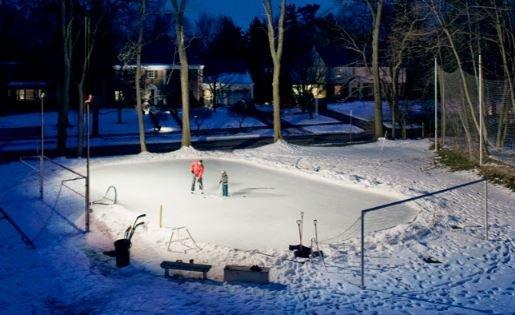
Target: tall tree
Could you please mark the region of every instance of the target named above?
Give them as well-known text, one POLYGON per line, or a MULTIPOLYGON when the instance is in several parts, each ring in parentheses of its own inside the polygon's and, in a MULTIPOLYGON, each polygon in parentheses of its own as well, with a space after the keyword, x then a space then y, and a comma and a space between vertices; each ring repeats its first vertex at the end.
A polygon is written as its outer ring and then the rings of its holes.
POLYGON ((189 67, 185 43, 184 18, 184 12, 187 4, 187 0, 171 0, 172 6, 174 10, 175 20, 175 26, 178 50, 179 53, 180 67, 181 94, 182 108, 183 115, 182 116, 182 146, 186 147, 190 146, 191 142, 189 103, 189 67))
POLYGON ((139 24, 138 35, 136 45, 136 65, 135 78, 136 104, 136 108, 138 120, 139 133, 140 147, 140 152, 146 152, 147 150, 145 139, 145 132, 143 116, 142 99, 141 82, 142 74, 141 63, 143 40, 143 35, 145 26, 146 12, 146 0, 141 0, 140 5, 139 24))
POLYGON ((252 20, 252 21, 246 33, 247 48, 246 51, 246 58, 250 74, 254 83, 254 98, 257 103, 263 103, 267 101, 271 98, 271 93, 269 81, 270 81, 269 75, 267 74, 266 69, 272 67, 272 62, 270 54, 268 54, 269 48, 266 24, 257 17, 252 20))
POLYGON ((388 19, 389 29, 386 38, 385 52, 387 71, 383 76, 388 80, 383 80, 384 87, 384 91, 390 105, 392 128, 392 134, 391 136, 394 140, 396 136, 396 127, 398 115, 399 99, 401 92, 399 83, 402 76, 406 76, 402 68, 405 64, 410 46, 419 37, 427 33, 421 31, 422 24, 427 18, 427 13, 423 14, 420 9, 420 6, 410 0, 399 0, 392 4, 393 9, 388 19))
POLYGON ((284 40, 284 24, 286 5, 285 0, 280 0, 280 12, 277 30, 277 39, 274 27, 273 12, 271 0, 263 0, 263 4, 267 20, 268 38, 271 56, 273 61, 273 78, 272 83, 273 93, 273 113, 274 135, 274 142, 282 139, 281 129, 280 112, 281 105, 280 104, 280 80, 281 62, 284 40))
POLYGON ((72 62, 73 46, 72 35, 74 23, 72 3, 70 0, 60 0, 60 28, 62 44, 63 62, 63 71, 62 82, 60 87, 61 97, 58 118, 58 127, 57 150, 62 153, 64 153, 66 149, 67 131, 68 125, 69 127, 68 115, 70 96, 70 85, 72 70, 72 62))
POLYGON ((78 132, 77 155, 82 156, 84 142, 84 113, 85 115, 84 103, 85 89, 86 79, 89 74, 89 70, 92 56, 103 19, 109 8, 103 6, 102 1, 98 1, 98 0, 84 3, 83 33, 82 32, 83 42, 83 53, 82 60, 79 65, 78 72, 77 88, 79 105, 78 116, 78 132))
POLYGON ((383 136, 383 125, 382 102, 381 85, 379 67, 379 40, 383 7, 383 0, 365 0, 369 9, 372 19, 372 71, 374 92, 375 112, 374 118, 375 134, 376 139, 383 136))
MULTIPOLYGON (((230 17, 223 16, 212 22, 212 28, 209 32, 198 30, 203 35, 202 42, 204 42, 202 54, 205 66, 204 77, 209 84, 209 89, 211 90, 213 99, 213 106, 216 106, 220 98, 220 94, 226 89, 231 88, 227 85, 233 84, 232 80, 235 76, 221 75, 229 73, 243 73, 246 69, 243 52, 244 52, 245 44, 240 27, 236 26, 230 17), (227 79, 226 82, 221 82, 221 79, 227 79)), ((205 21, 200 25, 206 25, 205 21)))

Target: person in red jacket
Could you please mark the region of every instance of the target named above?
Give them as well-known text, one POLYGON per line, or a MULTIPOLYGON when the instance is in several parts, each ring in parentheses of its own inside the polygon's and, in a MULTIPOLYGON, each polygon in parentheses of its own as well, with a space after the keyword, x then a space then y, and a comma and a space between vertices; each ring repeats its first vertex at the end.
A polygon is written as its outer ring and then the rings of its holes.
POLYGON ((203 162, 202 160, 198 160, 193 162, 190 167, 190 170, 193 176, 192 184, 191 189, 191 193, 194 193, 195 189, 195 185, 197 181, 199 185, 199 189, 203 195, 203 179, 204 167, 203 162))

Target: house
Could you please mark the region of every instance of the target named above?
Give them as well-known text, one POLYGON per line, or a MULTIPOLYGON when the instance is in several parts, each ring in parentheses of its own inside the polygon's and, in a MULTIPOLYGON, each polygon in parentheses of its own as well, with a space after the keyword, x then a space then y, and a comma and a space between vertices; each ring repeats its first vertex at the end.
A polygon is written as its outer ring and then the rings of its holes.
MULTIPOLYGON (((143 91, 143 99, 147 100, 153 104, 165 106, 179 107, 181 105, 180 80, 180 66, 178 63, 178 57, 174 56, 175 48, 174 43, 169 40, 156 42, 146 45, 142 51, 141 64, 142 71, 141 76, 141 84, 143 91)), ((135 104, 134 77, 135 79, 136 64, 133 58, 126 58, 120 57, 120 63, 113 66, 115 74, 115 79, 112 97, 114 102, 131 106, 135 104)), ((196 58, 189 56, 189 82, 190 98, 193 102, 202 103, 202 94, 201 85, 203 81, 203 65, 195 62, 196 58)), ((124 55, 123 50, 119 56, 124 55)))
POLYGON ((254 98, 254 84, 248 72, 240 73, 233 72, 229 73, 223 73, 215 75, 206 76, 204 81, 201 85, 204 102, 205 107, 211 107, 215 105, 233 105, 241 101, 252 102, 254 98))
MULTIPOLYGON (((347 49, 331 45, 325 45, 327 46, 315 47, 313 51, 313 65, 324 70, 320 71, 324 74, 324 80, 312 80, 313 91, 316 98, 329 98, 337 100, 358 99, 363 99, 372 98, 373 94, 373 77, 369 67, 365 66, 361 60, 361 56, 347 49)), ((391 83, 392 79, 389 67, 384 66, 380 66, 380 77, 383 83, 391 83)), ((406 84, 406 68, 401 68, 398 79, 401 89, 406 84)))
POLYGON ((38 80, 38 78, 29 74, 32 72, 24 70, 25 66, 17 62, 5 62, 0 62, 0 104, 2 112, 23 111, 33 111, 40 108, 40 104, 41 96, 44 92, 46 100, 52 100, 51 104, 55 100, 54 96, 55 90, 50 81, 46 80, 38 80))

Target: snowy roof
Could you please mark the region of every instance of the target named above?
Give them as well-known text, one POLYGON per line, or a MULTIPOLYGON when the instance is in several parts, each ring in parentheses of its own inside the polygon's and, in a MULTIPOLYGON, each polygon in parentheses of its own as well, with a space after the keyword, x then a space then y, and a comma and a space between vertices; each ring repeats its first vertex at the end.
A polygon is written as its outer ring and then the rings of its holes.
POLYGON ((49 85, 47 81, 10 81, 7 85, 8 88, 18 89, 23 88, 45 88, 49 85))

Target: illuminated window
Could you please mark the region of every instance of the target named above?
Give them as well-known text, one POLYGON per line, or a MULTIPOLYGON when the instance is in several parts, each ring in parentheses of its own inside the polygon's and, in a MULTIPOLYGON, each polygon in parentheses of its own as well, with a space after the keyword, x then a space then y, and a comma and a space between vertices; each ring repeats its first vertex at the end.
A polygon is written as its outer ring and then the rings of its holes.
POLYGON ((124 96, 123 95, 123 91, 119 90, 115 90, 117 91, 114 91, 114 97, 115 101, 122 101, 124 96))
POLYGON ((25 90, 16 90, 16 99, 19 100, 25 100, 25 90))
POLYGON ((147 70, 146 72, 147 78, 151 79, 155 79, 156 77, 156 72, 158 71, 152 70, 147 70))
POLYGON ((16 90, 16 100, 19 101, 31 101, 36 100, 39 98, 40 90, 38 89, 18 89, 20 90, 16 90))

